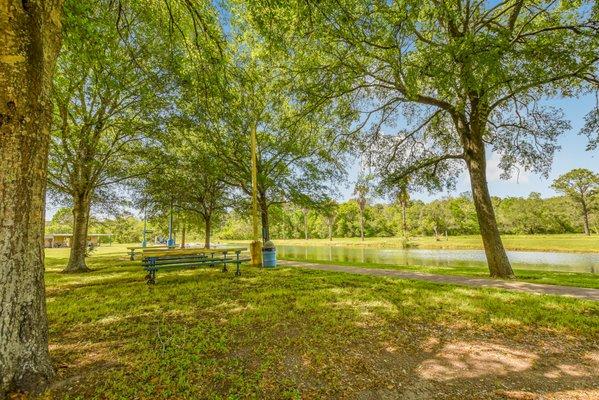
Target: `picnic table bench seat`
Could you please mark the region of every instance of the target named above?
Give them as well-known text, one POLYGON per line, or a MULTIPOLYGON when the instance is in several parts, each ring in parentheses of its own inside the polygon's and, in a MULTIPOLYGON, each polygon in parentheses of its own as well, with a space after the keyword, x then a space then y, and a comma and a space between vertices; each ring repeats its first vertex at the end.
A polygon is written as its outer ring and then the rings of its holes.
POLYGON ((248 250, 245 248, 229 248, 207 249, 203 248, 201 249, 148 249, 143 251, 142 256, 142 267, 146 270, 147 274, 146 279, 148 284, 154 284, 156 279, 156 272, 161 268, 179 266, 198 266, 207 265, 213 267, 219 265, 223 265, 222 272, 228 272, 227 264, 236 264, 235 276, 241 275, 240 266, 242 262, 250 261, 249 254, 241 254, 248 250))

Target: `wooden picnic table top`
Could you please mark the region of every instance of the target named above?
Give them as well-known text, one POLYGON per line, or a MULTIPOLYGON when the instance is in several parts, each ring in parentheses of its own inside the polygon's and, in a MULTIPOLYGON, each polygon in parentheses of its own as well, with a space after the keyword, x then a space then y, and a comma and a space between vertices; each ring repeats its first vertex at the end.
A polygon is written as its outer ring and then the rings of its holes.
POLYGON ((145 246, 147 247, 139 246, 135 246, 127 247, 128 250, 148 249, 166 249, 169 247, 165 245, 163 246, 145 246))
POLYGON ((248 250, 248 247, 222 247, 220 248, 186 248, 182 249, 178 248, 174 249, 151 249, 147 248, 142 252, 142 256, 146 257, 149 256, 163 256, 170 255, 201 254, 220 253, 224 253, 239 252, 248 250))

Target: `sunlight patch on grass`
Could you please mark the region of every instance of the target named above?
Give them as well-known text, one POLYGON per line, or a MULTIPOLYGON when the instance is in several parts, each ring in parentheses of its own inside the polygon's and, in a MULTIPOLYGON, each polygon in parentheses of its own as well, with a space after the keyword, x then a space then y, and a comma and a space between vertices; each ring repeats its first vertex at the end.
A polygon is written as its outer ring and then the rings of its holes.
POLYGON ((447 344, 431 358, 422 362, 418 368, 418 374, 423 378, 438 381, 446 381, 456 379, 470 379, 477 378, 487 375, 499 376, 511 373, 524 371, 532 367, 539 356, 533 353, 514 349, 494 343, 486 342, 465 342, 461 341, 447 344))
POLYGON ((219 311, 224 311, 230 313, 244 313, 242 312, 257 310, 252 304, 241 304, 237 299, 232 301, 226 301, 217 305, 212 309, 219 311))
POLYGON ((508 400, 584 400, 599 399, 599 389, 582 389, 578 390, 569 390, 549 391, 545 391, 542 397, 541 397, 536 393, 530 391, 514 390, 501 390, 497 391, 497 394, 508 400))
POLYGON ((580 364, 575 365, 571 364, 560 364, 556 365, 554 369, 550 371, 545 373, 544 376, 550 379, 557 379, 565 377, 574 377, 572 378, 587 377, 594 376, 594 371, 587 367, 580 364))

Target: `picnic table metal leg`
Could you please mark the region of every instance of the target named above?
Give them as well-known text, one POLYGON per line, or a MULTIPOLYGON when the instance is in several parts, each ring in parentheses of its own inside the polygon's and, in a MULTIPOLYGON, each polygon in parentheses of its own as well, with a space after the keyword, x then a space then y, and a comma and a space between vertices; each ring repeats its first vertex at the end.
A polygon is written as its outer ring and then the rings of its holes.
POLYGON ((134 261, 134 252, 135 251, 131 250, 130 255, 130 261, 134 261))
POLYGON ((148 274, 146 277, 147 284, 152 285, 156 283, 156 269, 157 271, 156 263, 156 259, 152 257, 153 258, 149 258, 150 265, 148 269, 148 274))
POLYGON ((223 267, 222 272, 228 272, 227 265, 227 252, 222 253, 224 254, 223 261, 223 267))
POLYGON ((237 251, 236 254, 236 269, 235 276, 239 276, 241 275, 240 268, 240 251, 237 251))

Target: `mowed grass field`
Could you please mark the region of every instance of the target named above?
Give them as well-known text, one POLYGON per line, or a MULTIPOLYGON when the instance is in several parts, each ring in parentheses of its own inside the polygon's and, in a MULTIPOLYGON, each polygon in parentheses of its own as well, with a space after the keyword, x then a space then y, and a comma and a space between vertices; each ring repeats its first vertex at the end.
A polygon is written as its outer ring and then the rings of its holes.
MULTIPOLYGON (((599 252, 599 235, 588 236, 580 234, 558 234, 554 235, 502 235, 502 240, 507 250, 549 251, 570 252, 599 252)), ((333 238, 332 242, 327 239, 311 239, 307 240, 301 239, 275 240, 276 244, 299 245, 308 245, 361 246, 387 248, 401 248, 404 243, 404 239, 400 237, 390 237, 386 238, 367 238, 363 241, 358 238, 333 238)), ((466 236, 441 236, 438 241, 435 237, 410 237, 409 244, 417 248, 436 249, 483 249, 481 235, 468 235, 466 236)))
POLYGON ((156 286, 147 287, 139 261, 127 261, 124 246, 101 247, 87 260, 93 271, 85 274, 61 274, 68 258, 68 249, 49 249, 46 253, 46 282, 51 354, 57 374, 54 384, 41 398, 50 399, 477 399, 520 399, 541 396, 545 399, 599 399, 599 303, 573 299, 382 278, 284 268, 269 270, 245 267, 241 278, 209 268, 178 268, 159 272, 156 286))

